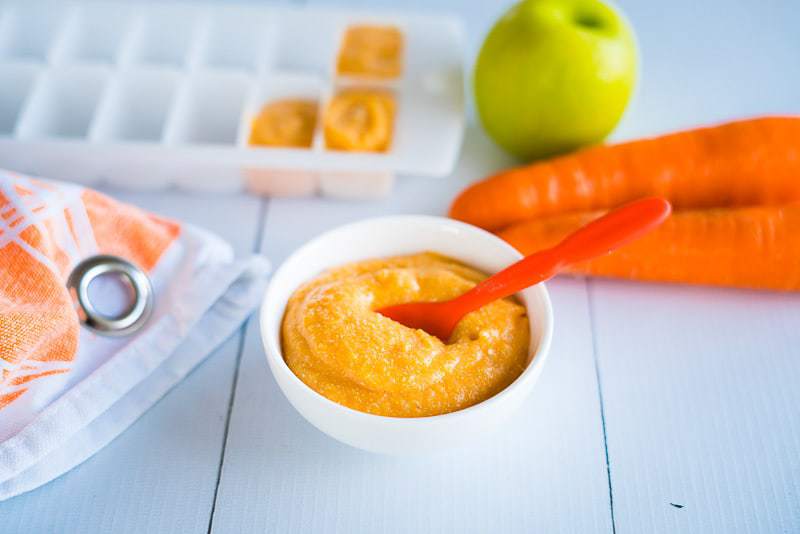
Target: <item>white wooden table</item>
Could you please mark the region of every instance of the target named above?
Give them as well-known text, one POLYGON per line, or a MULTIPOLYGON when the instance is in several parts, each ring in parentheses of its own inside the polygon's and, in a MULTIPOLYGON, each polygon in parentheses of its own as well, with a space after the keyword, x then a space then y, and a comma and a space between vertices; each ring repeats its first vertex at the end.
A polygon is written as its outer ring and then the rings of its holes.
MULTIPOLYGON (((44 487, 0 505, 0 532, 132 532, 341 532, 752 533, 800 533, 800 295, 561 278, 550 284, 557 324, 551 358, 532 397, 504 431, 453 453, 409 460, 370 455, 337 443, 309 426, 283 399, 266 366, 255 321, 251 321, 116 441, 78 468, 44 487)), ((638 33, 644 61, 640 94, 614 137, 622 139, 763 112, 800 112, 800 6, 794 1, 674 0, 670 2, 621 1, 638 33)), ((239 253, 261 252, 277 264, 311 236, 344 222, 387 213, 443 213, 457 189, 510 162, 473 127, 468 130, 461 160, 452 177, 439 181, 404 178, 390 199, 373 204, 320 200, 262 200, 245 196, 110 193, 150 209, 210 228, 231 241, 239 253)), ((484 32, 505 6, 478 0, 437 3, 415 0, 401 7, 460 12, 470 34, 466 57, 473 58, 484 32)), ((359 7, 375 6, 374 1, 361 0, 359 7)))

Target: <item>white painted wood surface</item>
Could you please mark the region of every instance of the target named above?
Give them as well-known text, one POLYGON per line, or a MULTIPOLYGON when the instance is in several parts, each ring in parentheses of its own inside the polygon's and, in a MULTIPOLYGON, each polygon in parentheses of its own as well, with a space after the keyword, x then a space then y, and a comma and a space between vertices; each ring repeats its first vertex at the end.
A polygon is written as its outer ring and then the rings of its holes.
MULTIPOLYGON (((43 488, 0 504, 0 532, 414 532, 737 533, 796 533, 800 525, 800 297, 747 291, 565 279, 550 283, 557 320, 552 356, 532 397, 503 433, 449 454, 410 460, 387 459, 358 452, 324 437, 295 413, 279 392, 266 367, 255 323, 231 339, 120 438, 85 464, 43 488)), ((620 0, 638 32, 643 56, 642 85, 637 98, 614 137, 628 138, 763 112, 800 112, 800 35, 796 28, 800 9, 794 1, 721 0, 660 2, 620 0)), ((457 189, 510 162, 474 128, 468 132, 459 169, 447 180, 402 179, 392 199, 366 204, 313 200, 262 201, 251 198, 178 194, 117 194, 149 209, 205 226, 229 239, 241 255, 257 248, 277 263, 308 238, 342 222, 389 213, 442 213, 457 189)), ((470 63, 487 28, 508 2, 410 0, 392 8, 459 12, 465 19, 469 37, 465 58, 470 63)), ((348 5, 370 7, 390 1, 349 0, 348 5)))
POLYGON ((800 298, 796 295, 769 294, 749 291, 683 287, 591 280, 589 290, 596 348, 603 392, 617 533, 665 532, 696 533, 800 533, 800 351, 800 298))

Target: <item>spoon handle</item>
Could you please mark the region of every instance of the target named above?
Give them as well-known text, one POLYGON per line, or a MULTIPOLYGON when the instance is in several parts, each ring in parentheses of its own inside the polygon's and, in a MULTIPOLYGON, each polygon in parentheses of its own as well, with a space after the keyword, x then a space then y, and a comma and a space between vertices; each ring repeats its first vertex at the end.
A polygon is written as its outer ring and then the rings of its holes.
POLYGON ((658 227, 671 213, 671 204, 662 198, 651 197, 629 203, 587 224, 565 238, 554 248, 561 257, 564 264, 572 264, 604 255, 641 237, 658 227))
POLYGON ((604 255, 644 235, 657 227, 669 216, 671 209, 670 203, 661 198, 654 197, 631 202, 587 224, 565 238, 555 246, 532 254, 485 280, 452 302, 458 302, 458 307, 467 313, 495 300, 507 297, 535 284, 549 279, 567 265, 604 255))

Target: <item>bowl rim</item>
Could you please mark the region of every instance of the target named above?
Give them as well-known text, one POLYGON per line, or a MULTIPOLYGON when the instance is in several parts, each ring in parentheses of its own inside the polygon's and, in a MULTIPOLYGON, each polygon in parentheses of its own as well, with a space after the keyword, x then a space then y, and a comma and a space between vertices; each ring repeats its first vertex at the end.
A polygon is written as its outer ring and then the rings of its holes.
MULTIPOLYGON (((553 334, 553 313, 551 301, 544 281, 526 289, 536 291, 545 309, 541 339, 524 371, 510 384, 496 394, 474 405, 452 412, 437 415, 417 417, 402 417, 373 414, 345 406, 327 398, 306 384, 288 367, 283 356, 279 328, 277 336, 268 330, 268 312, 276 291, 274 281, 279 280, 291 266, 292 261, 324 241, 342 234, 350 233, 356 228, 373 224, 384 224, 411 220, 438 225, 445 224, 489 237, 520 259, 524 256, 509 244, 493 234, 476 226, 445 217, 426 215, 410 215, 406 214, 372 217, 337 226, 317 235, 289 254, 271 277, 259 308, 259 323, 265 356, 273 374, 280 373, 292 384, 326 407, 339 412, 344 416, 366 422, 380 423, 404 426, 437 424, 475 416, 493 409, 528 383, 536 380, 549 352, 553 334)), ((281 382, 275 377, 280 389, 284 390, 281 382)), ((523 300, 524 307, 529 311, 528 302, 523 300)), ((285 303, 280 311, 285 313, 285 303)), ((350 263, 346 261, 336 265, 350 263)), ((297 290, 297 285, 291 291, 297 290)), ((290 404, 295 404, 289 399, 290 404)))

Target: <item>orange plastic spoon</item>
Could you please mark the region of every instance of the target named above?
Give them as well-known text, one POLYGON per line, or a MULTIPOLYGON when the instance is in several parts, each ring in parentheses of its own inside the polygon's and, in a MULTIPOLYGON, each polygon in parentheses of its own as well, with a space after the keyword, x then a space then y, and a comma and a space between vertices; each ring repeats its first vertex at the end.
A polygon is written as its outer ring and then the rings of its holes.
POLYGON ((670 203, 661 198, 648 198, 629 203, 587 224, 566 237, 556 246, 532 254, 481 282, 469 291, 454 299, 442 302, 409 303, 386 307, 377 311, 383 315, 411 328, 421 329, 447 342, 459 321, 467 314, 493 301, 510 296, 528 287, 551 278, 566 266, 606 254, 644 235, 657 227, 669 216, 671 209, 670 203))

